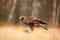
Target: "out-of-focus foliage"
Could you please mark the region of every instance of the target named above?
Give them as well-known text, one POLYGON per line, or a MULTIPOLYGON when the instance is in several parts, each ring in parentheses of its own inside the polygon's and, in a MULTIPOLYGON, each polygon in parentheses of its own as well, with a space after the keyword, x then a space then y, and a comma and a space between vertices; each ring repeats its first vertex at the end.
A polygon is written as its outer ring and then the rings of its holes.
MULTIPOLYGON (((42 19, 43 21, 46 21, 48 24, 51 24, 52 23, 52 17, 53 17, 53 3, 55 0, 0 0, 0 24, 1 22, 6 22, 6 23, 13 23, 13 24, 18 24, 20 20, 19 20, 19 16, 25 15, 24 16, 31 16, 33 13, 32 13, 32 10, 34 12, 34 10, 37 11, 37 16, 42 19)), ((59 5, 60 8, 60 0, 57 0, 58 3, 57 5, 59 5)), ((60 15, 59 15, 59 24, 60 24, 60 15)), ((59 14, 60 14, 60 13, 59 14)))

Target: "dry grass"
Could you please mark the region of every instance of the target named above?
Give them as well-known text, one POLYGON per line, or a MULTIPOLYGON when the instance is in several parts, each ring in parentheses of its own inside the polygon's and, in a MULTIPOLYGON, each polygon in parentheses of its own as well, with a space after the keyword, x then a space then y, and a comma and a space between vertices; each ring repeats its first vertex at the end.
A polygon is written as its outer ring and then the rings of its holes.
POLYGON ((25 27, 22 27, 22 26, 4 26, 2 27, 2 26, 0 27, 0 40, 60 40, 60 29, 55 29, 55 28, 48 28, 49 29, 48 31, 43 29, 43 28, 35 28, 33 32, 29 32, 28 33, 23 30, 26 30, 26 28, 29 30, 29 28, 27 28, 27 27, 25 28, 25 27))

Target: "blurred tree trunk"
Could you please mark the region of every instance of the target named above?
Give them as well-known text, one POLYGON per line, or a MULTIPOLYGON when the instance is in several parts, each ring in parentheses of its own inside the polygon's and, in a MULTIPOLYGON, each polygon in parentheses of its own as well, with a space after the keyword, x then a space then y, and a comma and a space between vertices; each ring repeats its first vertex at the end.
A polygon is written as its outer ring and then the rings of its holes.
POLYGON ((59 4, 60 1, 58 0, 57 1, 57 10, 56 14, 57 12, 56 17, 56 22, 55 27, 58 27, 59 20, 59 16, 60 12, 59 14, 60 9, 59 4))
POLYGON ((17 2, 17 0, 13 0, 12 3, 13 1, 11 8, 8 18, 8 23, 13 23, 15 19, 14 18, 15 13, 14 13, 16 8, 17 2))
POLYGON ((53 0, 53 9, 52 20, 52 27, 57 27, 58 25, 58 21, 59 17, 58 19, 59 15, 59 4, 58 0, 53 0))
POLYGON ((58 7, 57 11, 58 15, 57 14, 58 19, 57 17, 58 21, 57 19, 58 23, 57 21, 58 27, 60 27, 60 0, 58 0, 58 7))
POLYGON ((19 15, 23 16, 21 15, 30 16, 31 15, 32 7, 33 0, 20 0, 21 6, 20 4, 21 9, 20 7, 21 14, 19 15))
POLYGON ((20 20, 19 17, 20 17, 20 14, 22 14, 20 13, 21 11, 20 11, 20 0, 17 0, 16 7, 14 12, 14 15, 12 20, 14 20, 12 21, 14 24, 18 24, 20 20), (14 21, 14 22, 13 21, 14 21))
POLYGON ((8 21, 8 17, 10 9, 12 5, 12 0, 0 0, 0 22, 3 21, 3 22, 7 22, 8 21))
POLYGON ((40 6, 40 2, 37 0, 33 0, 32 6, 32 10, 31 15, 37 17, 38 17, 39 13, 38 15, 38 9, 40 6))

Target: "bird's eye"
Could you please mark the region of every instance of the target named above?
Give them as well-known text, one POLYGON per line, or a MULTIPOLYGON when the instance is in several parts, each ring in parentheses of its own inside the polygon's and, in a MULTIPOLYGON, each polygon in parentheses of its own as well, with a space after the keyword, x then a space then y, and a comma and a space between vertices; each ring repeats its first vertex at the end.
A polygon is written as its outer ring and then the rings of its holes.
POLYGON ((22 17, 18 18, 23 21, 25 19, 22 17))
POLYGON ((23 16, 21 19, 22 20, 24 20, 23 16))

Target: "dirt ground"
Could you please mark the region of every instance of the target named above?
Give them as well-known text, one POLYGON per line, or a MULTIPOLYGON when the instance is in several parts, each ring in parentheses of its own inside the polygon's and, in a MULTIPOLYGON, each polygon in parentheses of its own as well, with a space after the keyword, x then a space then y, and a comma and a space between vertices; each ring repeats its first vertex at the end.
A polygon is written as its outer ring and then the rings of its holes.
POLYGON ((26 27, 27 28, 20 26, 1 26, 0 29, 0 40, 60 40, 60 29, 52 28, 48 28, 48 31, 42 28, 35 28, 34 31, 30 32, 32 31, 26 32, 25 33, 26 28, 27 30, 31 30, 30 29, 26 27))

